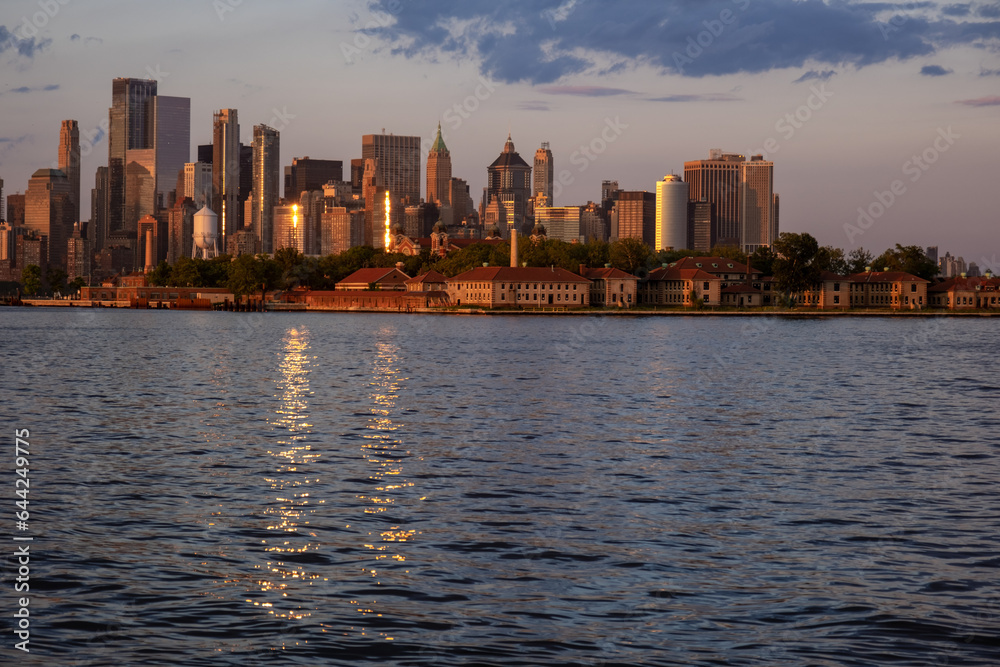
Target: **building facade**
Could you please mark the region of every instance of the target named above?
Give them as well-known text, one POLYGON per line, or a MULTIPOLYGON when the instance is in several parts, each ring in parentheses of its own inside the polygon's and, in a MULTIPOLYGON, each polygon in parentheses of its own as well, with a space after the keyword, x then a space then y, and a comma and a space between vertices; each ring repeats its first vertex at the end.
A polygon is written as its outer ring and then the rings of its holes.
POLYGON ((752 253, 761 247, 770 247, 777 240, 778 230, 774 207, 775 201, 773 189, 773 162, 763 160, 762 155, 753 155, 748 162, 740 163, 740 209, 742 252, 752 253))
POLYGON ((533 184, 531 196, 536 197, 540 195, 545 197, 548 206, 555 206, 554 197, 554 166, 553 157, 549 142, 542 142, 541 146, 536 150, 534 158, 533 184))
POLYGON ((61 124, 57 168, 65 173, 69 182, 70 198, 72 209, 71 216, 74 222, 80 221, 80 162, 81 158, 78 122, 74 120, 64 120, 61 124))
POLYGON ((484 216, 485 224, 498 224, 505 239, 509 237, 510 230, 515 228, 521 231, 526 218, 528 202, 531 196, 531 168, 516 151, 509 134, 501 154, 487 169, 487 184, 483 206, 485 212, 493 202, 497 202, 497 210, 496 221, 484 216))
POLYGON ((689 184, 684 182, 678 175, 668 175, 656 184, 655 231, 654 250, 674 250, 687 249, 691 246, 688 239, 689 223, 688 216, 689 184))
POLYGON ((428 153, 427 164, 426 202, 435 203, 440 207, 451 206, 451 192, 450 183, 452 176, 452 168, 450 152, 444 142, 441 133, 441 127, 439 122, 435 139, 428 153))
POLYGON ((51 266, 65 269, 67 242, 73 230, 73 207, 70 195, 70 185, 65 173, 56 169, 38 169, 30 178, 28 188, 25 194, 25 221, 24 226, 47 239, 48 255, 48 262, 51 266))
POLYGON ((239 229, 239 211, 238 207, 240 176, 240 130, 237 109, 221 109, 213 116, 213 147, 212 168, 213 188, 211 208, 218 216, 218 230, 220 247, 225 248, 228 236, 239 229))
POLYGON ((421 189, 420 136, 403 136, 383 133, 364 135, 362 139, 362 159, 367 160, 372 159, 376 160, 376 165, 378 180, 390 193, 393 205, 419 202, 421 189))
POLYGON ((257 125, 253 127, 252 160, 253 183, 251 197, 251 229, 257 238, 257 244, 261 252, 269 254, 273 253, 273 208, 279 204, 280 164, 280 136, 278 131, 266 125, 257 125))

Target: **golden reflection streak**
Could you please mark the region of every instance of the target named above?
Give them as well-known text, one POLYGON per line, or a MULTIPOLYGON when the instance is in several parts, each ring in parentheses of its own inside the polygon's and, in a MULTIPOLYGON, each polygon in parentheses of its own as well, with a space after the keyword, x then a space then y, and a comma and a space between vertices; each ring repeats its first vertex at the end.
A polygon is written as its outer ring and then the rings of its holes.
MULTIPOLYGON (((362 445, 362 454, 371 468, 370 478, 379 482, 373 495, 360 494, 356 497, 367 505, 363 511, 367 514, 379 514, 389 511, 407 488, 415 485, 403 477, 405 458, 398 455, 407 453, 394 433, 406 425, 392 420, 401 386, 408 378, 402 376, 398 366, 399 347, 390 340, 396 333, 395 329, 387 327, 378 332, 384 341, 377 342, 372 378, 370 382, 371 414, 367 428, 370 432, 363 436, 367 442, 362 445)), ((368 533, 364 547, 372 552, 372 561, 360 569, 365 575, 375 579, 376 585, 381 585, 387 573, 380 573, 377 567, 380 561, 405 562, 406 558, 399 545, 415 538, 416 532, 396 525, 376 533, 368 533)), ((355 611, 363 616, 381 616, 378 600, 352 600, 355 611)), ((393 637, 379 631, 384 640, 391 641, 393 637)))
POLYGON ((314 534, 308 527, 310 514, 325 501, 311 498, 309 485, 320 480, 308 476, 309 464, 320 457, 307 442, 313 425, 309 423, 308 402, 313 393, 310 388, 309 376, 312 359, 309 355, 309 330, 292 327, 286 332, 282 358, 278 368, 280 376, 275 385, 280 392, 278 408, 269 423, 275 430, 277 449, 267 451, 276 461, 275 476, 267 478, 275 504, 268 503, 265 513, 272 517, 266 530, 278 532, 276 536, 262 541, 264 551, 273 554, 276 559, 256 568, 262 571, 255 577, 255 583, 264 594, 280 593, 280 600, 272 602, 247 599, 248 603, 267 609, 269 614, 279 618, 301 619, 309 616, 311 611, 279 604, 289 595, 289 587, 301 588, 301 582, 308 586, 323 577, 300 566, 281 561, 281 554, 298 553, 319 549, 314 534))

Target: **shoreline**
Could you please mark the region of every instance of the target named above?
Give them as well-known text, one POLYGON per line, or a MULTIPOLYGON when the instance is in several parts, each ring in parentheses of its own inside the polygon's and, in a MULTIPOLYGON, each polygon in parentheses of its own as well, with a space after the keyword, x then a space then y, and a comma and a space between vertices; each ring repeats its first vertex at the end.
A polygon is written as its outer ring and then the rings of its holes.
MULTIPOLYGON (((932 317, 987 318, 1000 317, 1000 310, 884 310, 813 310, 807 309, 785 310, 758 309, 750 310, 667 310, 633 309, 629 310, 607 309, 545 310, 511 310, 472 308, 424 308, 407 311, 382 309, 339 309, 307 308, 300 304, 269 304, 263 312, 282 313, 286 312, 307 313, 375 313, 405 315, 511 316, 626 317, 780 317, 789 319, 859 317, 906 318, 921 318, 932 317)), ((24 299, 21 307, 93 309, 177 311, 186 312, 216 312, 202 309, 166 308, 132 308, 126 305, 104 305, 82 304, 78 301, 68 300, 24 299)), ((262 311, 218 311, 218 312, 257 313, 262 311)))

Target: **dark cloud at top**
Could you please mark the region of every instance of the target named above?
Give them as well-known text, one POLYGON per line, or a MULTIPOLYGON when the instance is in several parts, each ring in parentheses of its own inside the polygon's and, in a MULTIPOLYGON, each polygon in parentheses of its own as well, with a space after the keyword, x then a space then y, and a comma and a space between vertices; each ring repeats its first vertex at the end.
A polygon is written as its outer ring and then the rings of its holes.
POLYGON ((11 89, 7 92, 22 94, 37 92, 49 92, 57 90, 60 88, 59 84, 48 84, 43 86, 37 86, 31 87, 27 86, 23 86, 11 89))
POLYGON ((971 12, 971 4, 953 4, 951 5, 947 5, 942 8, 942 13, 948 16, 954 16, 961 17, 968 16, 971 12))
POLYGON ((1000 18, 1000 5, 991 5, 987 4, 979 7, 977 12, 980 17, 987 18, 1000 18))
POLYGON ((428 0, 369 0, 373 10, 392 19, 366 32, 379 35, 395 55, 477 60, 483 73, 503 82, 524 81, 543 85, 580 72, 606 74, 639 64, 648 64, 669 72, 691 77, 759 72, 810 65, 862 67, 879 63, 932 55, 940 48, 1000 38, 1000 21, 962 21, 953 14, 931 19, 937 8, 942 14, 958 4, 933 2, 852 4, 846 0, 665 0, 654 4, 643 0, 622 0, 612 6, 592 0, 512 0, 502 3, 473 0, 454 4, 428 0), (884 21, 895 20, 888 31, 884 21))
POLYGON ((28 59, 33 59, 38 52, 42 51, 50 45, 52 40, 48 38, 42 39, 36 39, 36 37, 32 37, 25 39, 22 38, 14 32, 8 30, 6 26, 0 24, 0 54, 12 49, 19 55, 28 59))
POLYGON ((924 67, 920 70, 921 75, 934 77, 947 75, 953 72, 950 70, 938 65, 929 65, 924 67))

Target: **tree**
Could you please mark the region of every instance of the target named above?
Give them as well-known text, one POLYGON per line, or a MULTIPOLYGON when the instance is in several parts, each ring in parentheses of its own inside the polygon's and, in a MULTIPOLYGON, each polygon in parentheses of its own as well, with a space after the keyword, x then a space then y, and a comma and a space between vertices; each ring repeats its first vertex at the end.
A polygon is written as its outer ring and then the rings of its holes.
POLYGON ((874 270, 882 270, 886 268, 891 271, 903 271, 931 281, 940 269, 926 256, 922 246, 903 246, 897 243, 894 249, 888 249, 875 259, 873 267, 874 270))
POLYGON ((197 263, 204 260, 196 260, 182 255, 172 267, 171 273, 169 281, 171 285, 183 287, 204 287, 197 263))
POLYGON ((32 264, 25 267, 22 272, 21 281, 26 295, 36 295, 41 286, 41 269, 39 265, 32 264))
POLYGON ((866 267, 872 266, 873 255, 862 247, 858 247, 850 252, 847 256, 848 269, 851 274, 865 272, 866 267))
POLYGON ((87 282, 82 277, 78 276, 72 281, 68 284, 67 288, 70 294, 75 294, 79 293, 82 287, 87 285, 87 282))
POLYGON ((815 261, 820 249, 817 240, 807 233, 781 233, 774 244, 774 249, 778 255, 773 264, 774 276, 778 289, 788 294, 801 292, 811 288, 819 281, 821 270, 815 261))
POLYGON ((773 275, 773 264, 777 257, 773 249, 769 246, 760 246, 749 258, 750 264, 755 270, 765 276, 769 276, 773 275))
POLYGON ((237 302, 241 301, 243 296, 255 293, 265 279, 264 274, 263 264, 256 256, 245 254, 236 258, 231 265, 226 283, 226 287, 234 296, 237 302))
POLYGON ((833 246, 824 246, 819 249, 816 259, 816 263, 820 271, 829 271, 837 274, 844 275, 848 273, 850 269, 842 249, 831 247, 833 246))
POLYGON ((724 245, 716 245, 711 249, 710 256, 721 257, 742 263, 746 261, 746 254, 738 246, 724 245))
POLYGON ((172 270, 170 266, 165 260, 162 260, 147 276, 147 280, 151 285, 160 287, 170 285, 172 270))
POLYGON ((61 292, 65 286, 65 282, 68 277, 66 271, 58 267, 50 267, 46 273, 46 278, 49 286, 49 290, 53 292, 61 292))
POLYGON ((635 238, 621 238, 609 244, 609 259, 612 266, 631 274, 636 275, 640 268, 645 268, 653 253, 650 247, 640 240, 635 238))

